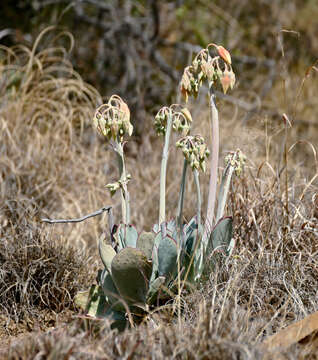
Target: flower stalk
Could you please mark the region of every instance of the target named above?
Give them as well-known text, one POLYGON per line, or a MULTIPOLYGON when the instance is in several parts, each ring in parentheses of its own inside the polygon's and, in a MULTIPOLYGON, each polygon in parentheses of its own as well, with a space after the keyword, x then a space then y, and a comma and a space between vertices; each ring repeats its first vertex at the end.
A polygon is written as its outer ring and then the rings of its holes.
POLYGON ((177 216, 177 222, 179 226, 180 230, 182 226, 182 217, 184 202, 185 191, 186 181, 186 177, 188 165, 188 161, 185 159, 184 159, 182 175, 181 180, 181 184, 180 188, 178 205, 177 216))
POLYGON ((235 173, 239 177, 246 161, 246 157, 239 148, 235 152, 231 152, 226 156, 225 160, 226 166, 223 172, 219 193, 218 200, 218 205, 216 219, 216 224, 223 217, 227 198, 228 194, 233 173, 235 173))
POLYGON ((105 186, 110 190, 111 195, 114 195, 120 188, 122 207, 122 222, 127 225, 130 223, 130 200, 127 186, 130 176, 126 171, 124 155, 124 136, 131 136, 134 128, 130 122, 130 112, 128 106, 117 94, 110 97, 108 102, 102 105, 96 110, 93 121, 95 126, 98 130, 111 144, 117 155, 118 166, 119 170, 120 178, 117 182, 109 184, 105 186))
POLYGON ((123 143, 119 142, 115 142, 115 146, 114 149, 117 155, 117 159, 120 177, 120 184, 121 184, 120 188, 121 198, 122 216, 122 220, 124 224, 128 225, 130 222, 130 197, 127 186, 128 181, 130 177, 126 172, 126 169, 124 156, 123 143))
POLYGON ((167 167, 169 152, 169 145, 172 126, 172 113, 170 108, 167 117, 167 125, 165 135, 165 141, 162 156, 161 166, 160 181, 160 201, 159 216, 159 220, 158 224, 160 224, 165 221, 165 206, 166 184, 166 177, 167 167))
POLYGON ((207 244, 209 235, 213 227, 214 221, 214 216, 215 208, 218 172, 219 145, 219 121, 218 110, 216 106, 215 99, 215 94, 212 81, 209 84, 210 116, 212 137, 211 160, 210 161, 210 173, 209 186, 208 199, 207 212, 203 237, 203 244, 207 244))
POLYGON ((197 222, 199 225, 200 227, 201 221, 201 202, 202 204, 201 195, 199 177, 199 172, 196 168, 193 172, 196 189, 197 195, 197 222))

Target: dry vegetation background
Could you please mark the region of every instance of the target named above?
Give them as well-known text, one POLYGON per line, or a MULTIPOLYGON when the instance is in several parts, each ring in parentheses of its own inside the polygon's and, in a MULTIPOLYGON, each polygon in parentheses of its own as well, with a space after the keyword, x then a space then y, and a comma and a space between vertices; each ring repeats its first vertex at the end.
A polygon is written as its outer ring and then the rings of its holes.
MULTIPOLYGON (((175 1, 126 1, 101 2, 23 1, 14 4, 4 1, 0 33, 0 202, 0 342, 1 357, 13 359, 136 359, 143 358, 166 359, 272 359, 278 357, 259 348, 259 344, 268 336, 318 310, 318 166, 316 154, 318 133, 317 110, 318 102, 317 67, 312 67, 318 57, 317 36, 318 3, 314 1, 175 1), (117 168, 110 150, 92 127, 92 115, 97 105, 116 92, 130 105, 136 132, 127 146, 127 167, 131 175, 132 219, 138 230, 149 230, 157 218, 161 143, 153 131, 153 117, 159 106, 180 100, 177 90, 182 70, 199 47, 213 41, 224 45, 231 52, 238 81, 230 95, 218 97, 221 132, 221 161, 227 151, 240 147, 249 159, 243 177, 233 182, 227 213, 234 216, 237 245, 233 255, 227 263, 220 264, 193 293, 184 295, 182 318, 179 323, 163 312, 155 315, 157 328, 148 323, 118 335, 108 323, 84 320, 72 302, 77 290, 88 288, 95 278, 100 263, 96 245, 98 237, 107 225, 106 216, 94 218, 75 225, 42 225, 41 217, 75 218, 112 204, 116 218, 120 218, 120 200, 109 196, 104 186, 117 178, 117 168), (292 125, 288 130, 288 168, 284 168, 284 132, 283 113, 287 113, 292 125)), ((175 215, 182 160, 172 146, 169 161, 167 208, 170 216, 175 215)), ((318 354, 317 338, 310 338, 281 352, 282 359, 316 359, 318 354)), ((198 100, 190 102, 196 133, 209 134, 207 103, 204 88, 198 100)), ((184 216, 189 218, 195 210, 195 201, 189 191, 184 216)), ((208 176, 202 176, 203 196, 207 194, 208 176)))

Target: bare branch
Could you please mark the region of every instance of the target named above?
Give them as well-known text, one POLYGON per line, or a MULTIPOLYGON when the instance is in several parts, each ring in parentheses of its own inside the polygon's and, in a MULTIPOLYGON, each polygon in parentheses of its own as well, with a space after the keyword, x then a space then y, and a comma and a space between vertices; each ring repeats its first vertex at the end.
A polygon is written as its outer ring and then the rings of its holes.
POLYGON ((41 219, 41 222, 45 222, 50 224, 59 223, 74 223, 81 222, 87 219, 101 214, 106 211, 109 211, 113 208, 110 206, 106 207, 104 207, 90 214, 84 216, 80 218, 72 219, 41 219))

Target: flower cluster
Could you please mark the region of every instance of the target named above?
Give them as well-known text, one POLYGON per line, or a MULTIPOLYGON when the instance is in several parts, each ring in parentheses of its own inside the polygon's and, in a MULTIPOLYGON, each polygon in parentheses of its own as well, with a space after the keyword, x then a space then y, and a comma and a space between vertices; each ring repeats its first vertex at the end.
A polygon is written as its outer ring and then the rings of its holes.
POLYGON ((197 97, 199 89, 205 79, 207 79, 210 83, 217 82, 221 84, 224 94, 230 88, 232 89, 235 83, 235 75, 232 69, 231 62, 231 57, 228 51, 224 47, 213 44, 209 44, 207 48, 200 51, 195 58, 190 66, 186 67, 183 74, 180 87, 182 94, 184 95, 187 102, 189 96, 197 97), (218 55, 211 57, 209 50, 210 46, 216 48, 218 55))
POLYGON ((205 142, 203 137, 199 135, 193 136, 187 136, 179 140, 176 144, 177 148, 181 149, 185 158, 188 162, 193 170, 197 170, 201 169, 204 173, 206 170, 206 161, 205 161, 208 157, 210 153, 205 142))
POLYGON ((131 136, 133 131, 133 127, 130 121, 130 112, 128 107, 126 103, 117 95, 113 95, 106 104, 101 105, 96 111, 93 119, 95 126, 100 132, 103 135, 109 140, 113 139, 114 140, 118 139, 122 143, 124 135, 131 136))
POLYGON ((225 162, 227 166, 229 164, 234 167, 235 172, 237 176, 240 176, 241 174, 246 161, 246 156, 242 153, 240 149, 238 149, 234 152, 230 152, 225 158, 225 162))
POLYGON ((122 189, 123 189, 125 185, 126 187, 128 183, 131 178, 131 175, 129 174, 127 174, 126 178, 123 180, 118 180, 118 181, 114 183, 110 183, 106 185, 106 187, 110 192, 111 196, 113 196, 116 192, 117 190, 122 189))
POLYGON ((180 133, 184 136, 188 134, 190 130, 191 126, 192 120, 191 114, 187 108, 181 108, 180 105, 174 104, 169 107, 164 107, 160 109, 155 117, 155 129, 158 135, 165 135, 167 126, 168 117, 171 116, 172 118, 172 127, 175 131, 180 133))

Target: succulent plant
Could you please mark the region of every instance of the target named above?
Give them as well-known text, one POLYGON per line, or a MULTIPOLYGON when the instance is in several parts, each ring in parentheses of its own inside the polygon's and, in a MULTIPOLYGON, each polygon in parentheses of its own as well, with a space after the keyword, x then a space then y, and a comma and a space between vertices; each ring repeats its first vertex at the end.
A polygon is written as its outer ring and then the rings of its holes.
MULTIPOLYGON (((122 329, 124 320, 128 323, 127 316, 128 312, 135 319, 142 318, 157 300, 170 298, 175 287, 178 275, 178 269, 180 269, 181 279, 187 283, 193 283, 199 274, 201 275, 204 269, 204 247, 198 246, 202 235, 202 225, 198 224, 196 216, 183 226, 180 234, 176 221, 172 220, 161 225, 160 230, 158 225, 150 232, 143 232, 139 235, 133 226, 120 224, 114 233, 115 243, 114 247, 108 243, 104 235, 99 240, 99 250, 104 269, 100 271, 98 279, 99 285, 93 286, 90 291, 79 293, 75 300, 76 304, 85 310, 87 314, 95 317, 112 319, 114 327, 122 329)), ((209 240, 208 247, 209 254, 217 250, 216 256, 224 255, 231 250, 229 248, 232 237, 232 219, 228 217, 221 220, 214 229, 209 240)))
MULTIPOLYGON (((185 68, 180 88, 187 101, 190 95, 197 96, 200 87, 206 79, 209 83, 211 113, 213 138, 208 208, 204 227, 201 222, 201 195, 199 177, 199 171, 206 172, 206 161, 210 153, 202 136, 190 134, 193 120, 189 110, 185 106, 176 104, 160 109, 155 117, 154 123, 157 134, 164 136, 160 178, 159 222, 152 227, 152 231, 138 233, 130 221, 130 201, 128 186, 131 176, 127 173, 124 156, 124 138, 132 135, 133 128, 130 122, 130 112, 126 103, 118 95, 113 95, 106 104, 100 106, 96 111, 93 121, 98 130, 111 144, 117 156, 120 179, 105 186, 113 195, 120 190, 122 207, 122 222, 115 226, 109 211, 109 234, 100 236, 98 247, 103 266, 97 277, 98 285, 93 285, 90 290, 78 293, 75 299, 76 304, 92 317, 109 318, 112 322, 112 326, 121 330, 125 328, 128 322, 132 324, 140 322, 158 302, 168 300, 177 290, 180 296, 183 287, 200 280, 208 259, 212 268, 221 257, 229 256, 233 250, 234 244, 232 237, 232 218, 224 215, 226 201, 232 174, 240 175, 246 157, 238 150, 228 155, 220 186, 216 217, 213 212, 216 194, 218 147, 218 114, 214 101, 213 85, 220 83, 224 92, 233 87, 235 82, 235 76, 232 68, 230 54, 224 47, 212 44, 197 54, 191 65, 185 68), (175 145, 182 150, 184 162, 181 180, 177 213, 175 219, 167 221, 165 212, 166 179, 170 140, 172 130, 182 136, 175 145), (196 214, 188 222, 184 222, 183 213, 187 173, 189 167, 192 171, 196 188, 197 199, 196 214), (213 47, 217 53, 214 57, 210 52, 213 47)), ((112 208, 105 206, 102 211, 112 208)))

